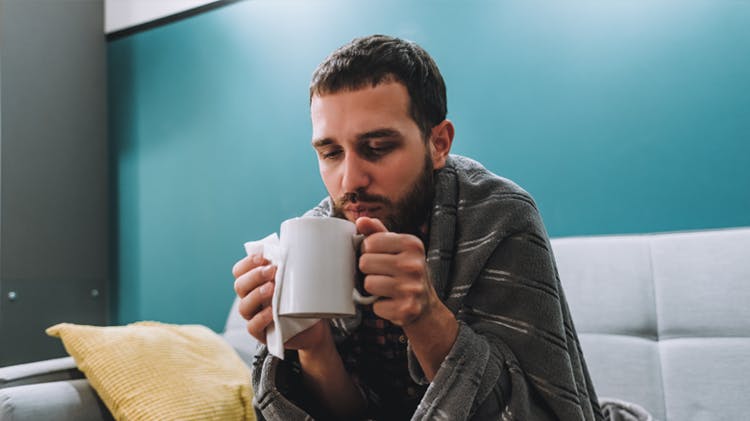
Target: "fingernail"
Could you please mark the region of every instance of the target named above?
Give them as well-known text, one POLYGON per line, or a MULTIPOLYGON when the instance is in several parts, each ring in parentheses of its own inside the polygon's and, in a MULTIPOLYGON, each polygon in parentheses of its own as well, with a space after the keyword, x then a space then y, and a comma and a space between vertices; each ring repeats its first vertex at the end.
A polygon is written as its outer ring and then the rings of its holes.
POLYGON ((252 261, 254 264, 258 264, 262 263, 263 258, 262 255, 256 254, 255 256, 254 254, 252 261))
POLYGON ((269 266, 264 267, 262 271, 264 276, 268 276, 272 273, 273 267, 269 265, 269 266))

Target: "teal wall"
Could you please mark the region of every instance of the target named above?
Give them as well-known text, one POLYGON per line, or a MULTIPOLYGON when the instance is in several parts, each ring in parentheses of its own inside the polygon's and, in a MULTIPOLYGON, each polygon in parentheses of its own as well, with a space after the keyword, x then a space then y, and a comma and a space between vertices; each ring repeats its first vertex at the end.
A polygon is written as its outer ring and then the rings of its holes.
POLYGON ((750 2, 742 0, 624 1, 393 1, 248 0, 108 43, 111 142, 115 154, 118 224, 118 278, 115 323, 152 319, 176 323, 202 323, 220 331, 233 296, 231 265, 242 256, 242 243, 277 230, 280 221, 305 211, 324 195, 311 147, 307 91, 311 71, 329 51, 356 36, 377 32, 414 39, 432 53, 444 73, 448 87, 449 115, 458 129, 453 151, 479 159, 492 171, 515 180, 536 197, 551 236, 681 230, 750 225, 750 2))

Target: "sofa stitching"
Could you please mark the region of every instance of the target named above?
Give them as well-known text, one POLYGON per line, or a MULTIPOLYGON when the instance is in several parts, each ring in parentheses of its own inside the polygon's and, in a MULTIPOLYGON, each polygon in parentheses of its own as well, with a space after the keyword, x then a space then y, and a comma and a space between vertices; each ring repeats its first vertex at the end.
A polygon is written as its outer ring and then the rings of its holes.
POLYGON ((659 300, 657 299, 658 289, 656 285, 657 281, 654 268, 653 243, 656 236, 649 234, 647 243, 648 251, 648 257, 649 271, 651 275, 651 283, 653 295, 653 304, 655 319, 655 329, 656 345, 658 354, 659 368, 659 377, 661 384, 663 406, 665 419, 669 420, 668 412, 667 397, 667 393, 664 380, 664 373, 663 368, 664 362, 662 353, 660 325, 660 313, 659 300))

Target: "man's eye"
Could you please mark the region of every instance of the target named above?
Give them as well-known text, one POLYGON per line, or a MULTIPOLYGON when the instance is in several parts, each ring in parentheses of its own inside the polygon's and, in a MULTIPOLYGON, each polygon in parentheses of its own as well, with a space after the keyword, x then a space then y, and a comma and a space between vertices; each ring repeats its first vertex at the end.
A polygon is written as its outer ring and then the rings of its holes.
POLYGON ((333 159, 337 157, 341 154, 341 150, 335 150, 331 151, 321 152, 320 155, 323 159, 333 159))
POLYGON ((366 154, 375 157, 379 157, 383 156, 387 154, 394 149, 393 145, 385 145, 381 146, 370 146, 366 148, 366 154))

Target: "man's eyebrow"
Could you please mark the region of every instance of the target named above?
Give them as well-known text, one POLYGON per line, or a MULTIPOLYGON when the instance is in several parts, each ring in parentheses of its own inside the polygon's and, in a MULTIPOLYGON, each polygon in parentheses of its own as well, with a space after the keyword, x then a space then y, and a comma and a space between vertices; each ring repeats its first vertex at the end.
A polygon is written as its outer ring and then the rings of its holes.
MULTIPOLYGON (((377 138, 394 137, 399 138, 403 136, 398 130, 390 128, 380 128, 365 132, 357 135, 357 140, 362 141, 377 138)), ((319 148, 327 146, 336 143, 331 137, 321 138, 313 139, 312 144, 313 148, 319 148)))
POLYGON ((366 140, 374 138, 393 137, 402 137, 402 133, 397 130, 390 128, 381 128, 362 133, 357 136, 358 140, 366 140))
POLYGON ((318 148, 326 146, 331 144, 334 143, 333 139, 329 138, 320 138, 316 139, 313 139, 312 144, 313 148, 318 148))

